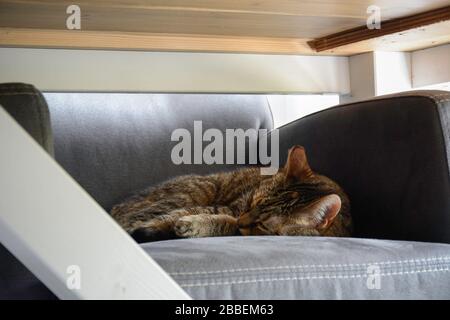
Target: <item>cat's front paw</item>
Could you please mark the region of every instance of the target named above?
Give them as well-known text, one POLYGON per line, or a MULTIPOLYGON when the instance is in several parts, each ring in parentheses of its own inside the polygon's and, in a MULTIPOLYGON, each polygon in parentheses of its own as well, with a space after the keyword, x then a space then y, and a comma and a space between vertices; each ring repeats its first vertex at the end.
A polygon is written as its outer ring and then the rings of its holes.
POLYGON ((179 218, 175 225, 175 232, 177 236, 185 238, 200 237, 204 237, 209 235, 208 229, 205 220, 200 216, 192 215, 190 216, 186 216, 179 218))
POLYGON ((170 234, 169 234, 163 230, 160 230, 156 228, 148 227, 140 227, 130 232, 130 235, 136 242, 141 243, 151 242, 156 241, 170 239, 170 234))

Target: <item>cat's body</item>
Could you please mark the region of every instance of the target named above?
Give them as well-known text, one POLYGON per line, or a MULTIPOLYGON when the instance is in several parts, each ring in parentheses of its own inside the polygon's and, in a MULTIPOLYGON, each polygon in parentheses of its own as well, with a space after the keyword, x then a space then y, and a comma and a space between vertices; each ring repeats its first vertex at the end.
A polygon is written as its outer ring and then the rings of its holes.
POLYGON ((143 242, 176 238, 241 235, 304 235, 349 236, 351 232, 351 221, 349 200, 341 188, 334 182, 326 177, 313 173, 309 167, 303 148, 298 146, 291 148, 286 166, 273 176, 261 175, 260 168, 251 168, 203 176, 194 175, 178 177, 159 186, 145 190, 113 208, 110 215, 139 242, 143 242))

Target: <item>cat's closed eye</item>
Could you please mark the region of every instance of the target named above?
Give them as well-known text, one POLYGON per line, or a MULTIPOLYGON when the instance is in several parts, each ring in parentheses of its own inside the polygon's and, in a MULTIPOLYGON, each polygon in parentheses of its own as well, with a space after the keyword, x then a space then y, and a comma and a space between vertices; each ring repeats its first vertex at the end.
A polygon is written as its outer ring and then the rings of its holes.
POLYGON ((299 192, 293 191, 295 192, 291 192, 290 195, 290 197, 293 199, 299 198, 300 196, 299 192))

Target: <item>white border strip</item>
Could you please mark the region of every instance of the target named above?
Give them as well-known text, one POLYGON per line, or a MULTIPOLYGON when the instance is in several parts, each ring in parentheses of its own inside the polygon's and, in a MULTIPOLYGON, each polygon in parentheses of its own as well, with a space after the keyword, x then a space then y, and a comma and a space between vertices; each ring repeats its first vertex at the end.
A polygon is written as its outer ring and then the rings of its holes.
POLYGON ((348 57, 244 54, 159 52, 94 50, 42 49, 18 48, 0 48, 0 82, 20 82, 31 83, 42 91, 103 92, 154 92, 219 93, 333 93, 346 94, 350 93, 348 62, 348 57))

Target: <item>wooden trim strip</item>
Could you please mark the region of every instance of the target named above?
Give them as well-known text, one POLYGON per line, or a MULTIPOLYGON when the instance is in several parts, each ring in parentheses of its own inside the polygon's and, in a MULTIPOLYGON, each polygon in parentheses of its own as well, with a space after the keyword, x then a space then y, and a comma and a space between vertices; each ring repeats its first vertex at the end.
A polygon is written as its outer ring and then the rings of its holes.
POLYGON ((137 33, 121 32, 91 31, 14 28, 0 28, 0 47, 27 47, 50 48, 93 49, 126 50, 165 51, 204 52, 247 53, 282 54, 315 54, 307 44, 307 39, 289 38, 271 38, 224 36, 211 36, 176 34, 137 33))
POLYGON ((386 21, 381 23, 381 29, 370 29, 366 26, 362 26, 308 41, 308 45, 313 49, 318 52, 324 51, 345 45, 382 36, 399 32, 424 26, 448 20, 450 20, 450 6, 445 7, 425 12, 405 17, 398 18, 386 21))

